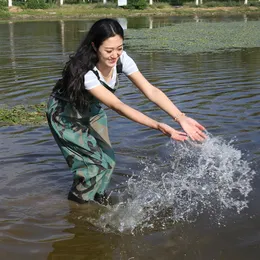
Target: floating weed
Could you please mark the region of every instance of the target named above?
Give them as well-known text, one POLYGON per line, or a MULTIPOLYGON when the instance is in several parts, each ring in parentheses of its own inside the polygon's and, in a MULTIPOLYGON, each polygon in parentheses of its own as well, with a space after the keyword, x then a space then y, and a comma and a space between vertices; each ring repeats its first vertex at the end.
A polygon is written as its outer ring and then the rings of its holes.
POLYGON ((177 24, 169 26, 151 29, 131 29, 127 30, 126 44, 130 49, 134 49, 135 51, 148 52, 173 52, 183 54, 188 54, 208 52, 216 52, 228 50, 233 50, 245 48, 260 47, 260 38, 256 32, 260 30, 260 21, 249 21, 247 22, 222 22, 214 23, 200 22, 196 23, 192 22, 177 24))
POLYGON ((0 126, 9 125, 38 125, 46 123, 45 111, 46 105, 45 103, 41 103, 39 104, 26 106, 24 105, 18 105, 14 107, 11 108, 5 107, 0 108, 0 126))

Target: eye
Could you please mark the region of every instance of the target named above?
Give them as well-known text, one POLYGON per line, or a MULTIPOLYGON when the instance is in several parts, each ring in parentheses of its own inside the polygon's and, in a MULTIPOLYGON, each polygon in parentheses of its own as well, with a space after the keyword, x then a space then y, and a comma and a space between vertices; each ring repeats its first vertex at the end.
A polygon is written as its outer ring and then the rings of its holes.
POLYGON ((105 52, 109 53, 112 53, 112 50, 108 50, 105 52))

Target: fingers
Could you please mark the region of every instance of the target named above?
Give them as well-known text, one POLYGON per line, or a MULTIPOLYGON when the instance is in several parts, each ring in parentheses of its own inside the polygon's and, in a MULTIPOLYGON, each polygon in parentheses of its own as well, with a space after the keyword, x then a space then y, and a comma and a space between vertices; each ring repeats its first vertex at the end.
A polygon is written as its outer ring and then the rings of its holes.
POLYGON ((198 130, 189 135, 192 140, 195 141, 199 141, 201 142, 205 140, 207 136, 200 130, 198 130))
POLYGON ((196 121, 195 120, 192 122, 195 122, 192 128, 189 132, 190 134, 189 133, 190 138, 194 141, 199 141, 201 142, 207 138, 206 134, 203 131, 207 130, 205 128, 205 127, 200 124, 196 121))
POLYGON ((207 137, 205 133, 202 131, 205 131, 206 130, 204 126, 203 126, 193 119, 188 117, 186 117, 186 120, 182 120, 181 125, 183 129, 191 139, 191 140, 196 141, 200 141, 200 142, 204 141, 207 137))
POLYGON ((176 132, 172 134, 171 137, 173 139, 179 141, 184 141, 188 139, 188 137, 186 133, 178 131, 174 131, 176 132))
POLYGON ((186 132, 186 133, 181 131, 177 131, 171 127, 165 124, 160 124, 160 128, 159 129, 164 134, 171 137, 173 139, 179 141, 184 141, 188 139, 189 136, 193 141, 198 141, 202 142, 206 137, 205 133, 204 133, 201 131, 205 128, 202 125, 198 124, 199 125, 195 124, 189 126, 186 132))
POLYGON ((200 130, 203 131, 207 130, 206 129, 206 128, 195 120, 191 118, 188 118, 188 121, 189 119, 191 123, 200 130))
POLYGON ((208 138, 207 137, 207 136, 204 132, 200 132, 200 136, 204 139, 208 138))
POLYGON ((175 132, 171 134, 171 138, 178 141, 187 141, 189 136, 193 141, 197 141, 201 142, 205 140, 207 136, 200 130, 198 129, 194 131, 193 129, 192 134, 187 134, 183 132, 179 131, 173 131, 175 132))
POLYGON ((201 130, 205 130, 204 131, 206 130, 205 127, 198 123, 197 122, 196 127, 197 127, 201 130))

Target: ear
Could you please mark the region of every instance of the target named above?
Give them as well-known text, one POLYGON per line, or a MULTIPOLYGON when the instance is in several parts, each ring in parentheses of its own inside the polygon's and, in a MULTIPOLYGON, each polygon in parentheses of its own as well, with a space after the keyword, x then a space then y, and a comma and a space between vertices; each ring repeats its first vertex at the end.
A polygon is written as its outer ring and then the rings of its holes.
POLYGON ((91 44, 94 50, 97 51, 97 50, 94 43, 92 41, 91 44))

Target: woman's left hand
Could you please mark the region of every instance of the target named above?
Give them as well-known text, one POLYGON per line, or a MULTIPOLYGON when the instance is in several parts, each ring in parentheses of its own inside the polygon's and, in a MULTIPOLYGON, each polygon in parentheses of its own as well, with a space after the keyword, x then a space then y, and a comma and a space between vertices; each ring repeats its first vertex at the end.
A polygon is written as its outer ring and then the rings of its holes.
POLYGON ((189 117, 183 116, 185 117, 181 117, 180 120, 178 120, 179 123, 183 129, 187 134, 193 141, 202 141, 206 139, 206 135, 203 131, 205 130, 205 127, 200 124, 195 120, 189 117))

